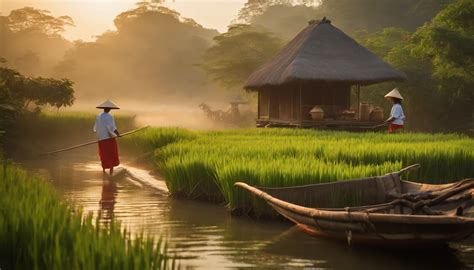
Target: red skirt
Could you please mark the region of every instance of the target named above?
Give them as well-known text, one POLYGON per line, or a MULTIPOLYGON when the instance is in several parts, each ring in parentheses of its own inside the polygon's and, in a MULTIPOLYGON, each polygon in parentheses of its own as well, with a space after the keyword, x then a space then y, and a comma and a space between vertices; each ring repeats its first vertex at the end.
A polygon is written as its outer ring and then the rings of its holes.
POLYGON ((120 164, 118 152, 118 148, 117 143, 115 138, 108 138, 110 139, 100 140, 98 143, 99 151, 99 155, 101 162, 103 170, 104 169, 112 168, 119 165, 120 164))
POLYGON ((404 125, 401 125, 389 123, 388 128, 388 133, 392 133, 397 129, 403 129, 404 127, 404 125))

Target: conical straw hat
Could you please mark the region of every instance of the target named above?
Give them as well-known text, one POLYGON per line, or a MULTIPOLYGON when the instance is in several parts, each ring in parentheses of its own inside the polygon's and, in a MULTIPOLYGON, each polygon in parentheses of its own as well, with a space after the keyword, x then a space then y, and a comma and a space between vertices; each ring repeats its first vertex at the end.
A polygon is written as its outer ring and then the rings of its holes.
POLYGON ((403 98, 399 92, 397 88, 395 88, 383 97, 388 98, 395 98, 403 100, 403 98))
POLYGON ((109 100, 107 100, 101 104, 95 107, 101 109, 107 108, 112 109, 120 109, 119 107, 109 100))

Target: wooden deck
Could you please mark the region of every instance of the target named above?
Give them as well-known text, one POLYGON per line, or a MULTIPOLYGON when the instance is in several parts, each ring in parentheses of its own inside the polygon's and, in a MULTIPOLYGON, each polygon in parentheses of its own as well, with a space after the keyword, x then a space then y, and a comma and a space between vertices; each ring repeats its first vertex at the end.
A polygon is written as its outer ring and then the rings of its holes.
POLYGON ((314 120, 292 120, 284 121, 286 120, 263 119, 257 119, 256 123, 257 127, 289 127, 304 128, 327 129, 339 130, 356 131, 377 131, 386 129, 386 126, 379 126, 383 124, 383 121, 379 122, 368 121, 350 120, 339 120, 327 119, 318 121, 314 120))

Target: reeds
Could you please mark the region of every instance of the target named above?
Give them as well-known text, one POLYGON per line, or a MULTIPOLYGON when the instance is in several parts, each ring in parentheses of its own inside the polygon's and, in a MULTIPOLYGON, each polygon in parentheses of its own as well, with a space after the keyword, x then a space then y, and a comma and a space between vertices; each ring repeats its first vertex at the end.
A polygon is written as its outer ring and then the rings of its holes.
POLYGON ((161 239, 157 240, 143 235, 133 236, 127 230, 122 230, 119 223, 113 221, 106 225, 99 224, 99 218, 94 219, 91 214, 84 217, 80 211, 76 211, 62 201, 49 184, 40 178, 28 176, 24 171, 2 160, 3 164, 0 171, 0 267, 7 269, 171 269, 175 268, 175 260, 168 255, 165 242, 161 239))
MULTIPOLYGON (((156 149, 155 160, 164 176, 172 194, 191 198, 203 198, 226 201, 231 209, 246 209, 258 215, 268 210, 257 201, 232 185, 237 181, 243 181, 256 186, 288 186, 328 182, 347 179, 380 175, 400 169, 405 166, 418 163, 423 167, 405 177, 411 180, 430 183, 444 183, 474 176, 474 141, 464 136, 453 134, 431 134, 409 133, 392 135, 377 133, 356 133, 291 129, 249 129, 247 130, 194 132, 194 137, 188 134, 185 140, 175 137, 174 141, 156 149)), ((144 140, 148 137, 153 137, 152 133, 162 134, 161 129, 152 129, 146 136, 138 134, 133 140, 144 140)))

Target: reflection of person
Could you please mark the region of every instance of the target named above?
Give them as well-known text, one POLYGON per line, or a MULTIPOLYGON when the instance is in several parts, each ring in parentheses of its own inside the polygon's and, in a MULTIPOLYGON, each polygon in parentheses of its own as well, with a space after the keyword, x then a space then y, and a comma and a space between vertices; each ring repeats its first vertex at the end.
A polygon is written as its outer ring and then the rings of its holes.
POLYGON ((114 174, 113 173, 113 168, 121 163, 119 161, 117 141, 115 137, 120 136, 115 124, 113 116, 109 114, 110 110, 115 109, 120 109, 115 104, 108 100, 103 103, 97 106, 96 108, 104 109, 104 112, 96 116, 96 121, 94 127, 94 132, 96 132, 98 140, 99 154, 104 174, 106 169, 110 169, 110 175, 114 174))
POLYGON ((113 217, 114 206, 116 201, 115 200, 117 192, 117 190, 116 183, 113 181, 105 180, 103 181, 102 190, 100 204, 101 210, 103 210, 105 215, 102 217, 107 220, 111 220, 113 217))
POLYGON ((396 88, 392 90, 392 91, 385 95, 385 98, 392 100, 393 104, 391 111, 390 116, 385 122, 389 124, 388 127, 388 132, 390 133, 394 133, 403 129, 405 116, 401 105, 403 98, 397 89, 398 88, 396 88))

